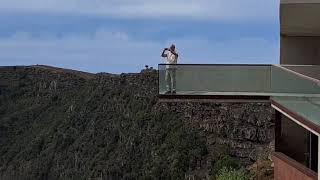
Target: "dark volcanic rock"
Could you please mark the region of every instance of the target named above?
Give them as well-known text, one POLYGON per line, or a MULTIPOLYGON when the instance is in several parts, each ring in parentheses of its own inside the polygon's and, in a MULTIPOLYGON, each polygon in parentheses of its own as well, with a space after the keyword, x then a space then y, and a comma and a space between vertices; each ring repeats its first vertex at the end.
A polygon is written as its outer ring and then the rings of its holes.
POLYGON ((0 179, 87 179, 91 178, 102 179, 181 179, 189 177, 196 177, 196 179, 206 179, 212 172, 212 163, 222 154, 227 153, 249 164, 253 160, 257 159, 263 149, 268 146, 273 138, 274 114, 269 103, 226 103, 204 102, 159 102, 157 98, 157 74, 155 70, 144 71, 140 73, 115 75, 105 73, 93 74, 44 66, 36 66, 24 67, 0 67, 0 179))
POLYGON ((256 148, 262 148, 267 146, 274 139, 274 112, 268 103, 219 103, 187 102, 178 102, 170 103, 166 102, 164 103, 158 103, 155 107, 156 110, 163 112, 168 112, 179 113, 178 117, 181 117, 183 121, 191 127, 196 128, 202 135, 206 139, 214 137, 220 139, 215 143, 228 145, 231 149, 231 154, 237 157, 248 158, 256 160, 258 154, 251 155, 254 153, 256 148), (253 117, 258 120, 253 121, 253 117))

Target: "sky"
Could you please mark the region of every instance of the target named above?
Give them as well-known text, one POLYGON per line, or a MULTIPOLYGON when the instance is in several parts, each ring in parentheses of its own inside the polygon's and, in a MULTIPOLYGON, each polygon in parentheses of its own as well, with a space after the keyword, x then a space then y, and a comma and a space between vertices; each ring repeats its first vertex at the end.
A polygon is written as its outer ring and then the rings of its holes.
POLYGON ((279 64, 279 20, 278 16, 279 4, 278 0, 144 0, 30 0, 26 1, 16 0, 0 0, 0 66, 15 65, 25 65, 42 64, 85 71, 96 73, 101 72, 119 73, 126 72, 139 72, 146 65, 157 68, 158 64, 165 62, 160 56, 162 49, 174 43, 179 54, 179 63, 232 64, 279 64))

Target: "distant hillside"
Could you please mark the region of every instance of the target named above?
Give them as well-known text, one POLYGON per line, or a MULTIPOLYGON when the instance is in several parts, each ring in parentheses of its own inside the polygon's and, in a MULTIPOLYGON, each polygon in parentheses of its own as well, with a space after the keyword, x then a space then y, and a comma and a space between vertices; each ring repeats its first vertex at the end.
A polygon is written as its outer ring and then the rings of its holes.
POLYGON ((204 179, 215 174, 214 163, 224 155, 230 155, 238 160, 242 166, 250 165, 266 152, 273 137, 273 130, 274 122, 273 111, 268 103, 220 103, 208 102, 204 103, 196 102, 158 102, 157 96, 157 71, 144 71, 140 73, 115 75, 106 73, 94 74, 46 66, 22 66, 18 67, 0 67, 0 179, 109 179, 185 179, 189 178, 204 179))

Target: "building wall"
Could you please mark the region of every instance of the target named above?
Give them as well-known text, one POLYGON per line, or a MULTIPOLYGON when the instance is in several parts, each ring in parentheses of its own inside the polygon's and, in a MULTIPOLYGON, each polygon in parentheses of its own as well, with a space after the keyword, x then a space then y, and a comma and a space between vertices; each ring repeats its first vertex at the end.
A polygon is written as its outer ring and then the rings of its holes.
POLYGON ((282 64, 311 65, 320 65, 320 36, 312 37, 299 37, 285 36, 281 36, 280 60, 281 65, 282 64))
POLYGON ((306 3, 302 4, 301 3, 299 4, 281 4, 280 7, 280 23, 281 33, 282 35, 299 36, 319 36, 320 34, 320 25, 319 21, 320 11, 320 3, 314 4, 310 4, 306 3))
POLYGON ((273 157, 274 165, 274 179, 277 180, 316 180, 317 178, 317 173, 314 172, 308 169, 301 165, 297 162, 293 160, 281 153, 276 153, 273 157))
POLYGON ((313 65, 320 65, 320 25, 319 21, 320 13, 320 0, 281 0, 280 9, 280 32, 281 36, 280 61, 281 64, 313 65))

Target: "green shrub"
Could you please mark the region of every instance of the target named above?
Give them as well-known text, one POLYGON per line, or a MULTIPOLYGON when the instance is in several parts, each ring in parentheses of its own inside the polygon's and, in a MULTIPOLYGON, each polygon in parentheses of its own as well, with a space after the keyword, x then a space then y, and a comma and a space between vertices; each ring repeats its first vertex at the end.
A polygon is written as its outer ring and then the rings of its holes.
POLYGON ((203 156, 207 154, 207 149, 204 141, 200 139, 200 138, 195 130, 189 130, 185 129, 183 125, 177 120, 171 120, 176 123, 171 124, 171 127, 166 128, 167 132, 164 134, 166 135, 161 143, 153 149, 152 156, 148 160, 146 167, 146 179, 184 179, 185 174, 189 168, 195 168, 197 160, 203 156))
POLYGON ((215 161, 213 169, 214 174, 215 174, 219 173, 221 169, 226 168, 230 169, 230 168, 234 169, 238 169, 242 166, 237 162, 239 161, 237 161, 228 155, 226 155, 222 156, 216 163, 215 161))
POLYGON ((237 170, 231 168, 227 168, 226 167, 222 168, 219 172, 219 173, 216 179, 217 180, 249 180, 250 178, 249 174, 244 170, 243 169, 237 170))

